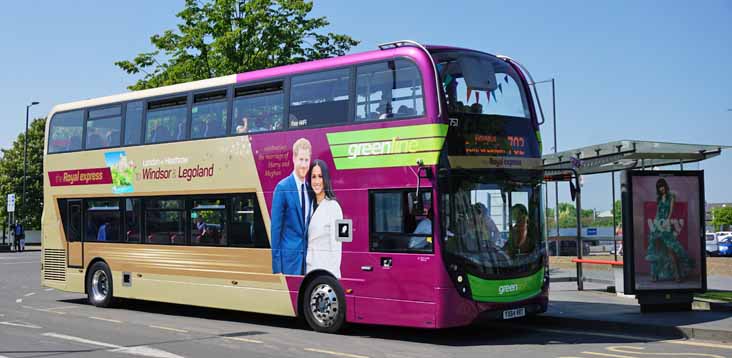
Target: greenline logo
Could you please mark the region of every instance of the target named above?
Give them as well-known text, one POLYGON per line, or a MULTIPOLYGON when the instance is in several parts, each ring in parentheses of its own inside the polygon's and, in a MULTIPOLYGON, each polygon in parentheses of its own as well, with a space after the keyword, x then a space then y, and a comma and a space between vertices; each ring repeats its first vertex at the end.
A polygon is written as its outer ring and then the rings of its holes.
POLYGON ((498 293, 499 291, 499 295, 502 295, 508 293, 515 292, 519 290, 519 286, 516 284, 511 284, 509 285, 499 286, 498 293))
POLYGON ((401 140, 397 137, 393 137, 391 141, 387 141, 372 143, 361 143, 349 144, 348 149, 349 159, 355 159, 360 156, 389 154, 404 153, 416 153, 418 146, 418 141, 414 140, 401 140))
POLYGON ((468 274, 468 280, 471 288, 473 299, 482 302, 514 302, 530 298, 538 295, 541 291, 544 278, 544 268, 529 276, 519 278, 500 280, 490 280, 484 279, 468 274))
POLYGON ((426 165, 432 165, 436 164, 446 136, 448 126, 444 124, 429 124, 422 125, 386 128, 333 133, 328 133, 327 137, 336 168, 340 170, 347 169, 382 168, 387 167, 414 166, 420 160, 426 165))

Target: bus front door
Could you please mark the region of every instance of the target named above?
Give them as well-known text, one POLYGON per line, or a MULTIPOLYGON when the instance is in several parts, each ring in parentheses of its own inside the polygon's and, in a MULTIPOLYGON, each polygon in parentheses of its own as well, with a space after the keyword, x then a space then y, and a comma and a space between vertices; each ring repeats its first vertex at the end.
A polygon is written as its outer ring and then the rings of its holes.
POLYGON ((412 253, 375 253, 371 252, 361 267, 363 278, 366 284, 359 290, 360 294, 356 300, 356 322, 378 324, 403 325, 421 327, 431 327, 435 324, 434 281, 437 276, 442 263, 436 255, 429 253, 424 254, 412 253))
POLYGON ((69 200, 67 203, 67 221, 64 225, 66 234, 67 246, 67 261, 69 267, 83 267, 83 243, 81 235, 82 222, 82 204, 81 200, 69 200))

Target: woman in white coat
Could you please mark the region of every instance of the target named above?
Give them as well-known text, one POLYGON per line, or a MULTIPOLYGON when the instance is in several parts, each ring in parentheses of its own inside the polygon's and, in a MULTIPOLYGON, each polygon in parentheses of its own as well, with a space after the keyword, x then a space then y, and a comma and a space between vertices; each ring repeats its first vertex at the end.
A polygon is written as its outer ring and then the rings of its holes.
POLYGON ((337 278, 341 277, 340 267, 341 261, 341 242, 337 241, 335 233, 336 227, 335 221, 343 218, 342 210, 335 197, 332 187, 331 180, 326 163, 321 160, 313 160, 307 178, 315 196, 315 208, 310 220, 308 231, 308 242, 306 258, 306 273, 318 269, 326 270, 331 273, 337 278))

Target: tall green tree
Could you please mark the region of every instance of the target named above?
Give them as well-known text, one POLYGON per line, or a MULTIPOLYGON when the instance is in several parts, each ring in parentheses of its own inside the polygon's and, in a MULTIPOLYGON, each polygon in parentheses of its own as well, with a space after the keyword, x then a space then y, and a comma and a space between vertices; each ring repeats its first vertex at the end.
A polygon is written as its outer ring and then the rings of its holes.
POLYGON ((130 74, 143 74, 143 78, 127 88, 138 90, 180 83, 335 56, 343 55, 359 42, 346 35, 321 32, 329 23, 325 17, 309 17, 314 4, 304 0, 214 0, 208 1, 186 0, 184 9, 176 15, 182 20, 175 30, 167 30, 150 38, 155 51, 138 54, 134 59, 115 62, 117 66, 130 74))
POLYGON ((728 228, 732 227, 732 207, 718 207, 712 209, 712 217, 713 215, 712 224, 713 226, 722 230, 728 229, 728 228))
POLYGON ((26 229, 40 229, 40 222, 43 205, 43 157, 45 118, 37 118, 30 123, 28 131, 26 197, 23 197, 24 149, 24 133, 20 133, 9 149, 2 149, 2 157, 0 161, 0 205, 3 223, 7 223, 7 194, 16 193, 15 219, 19 220, 24 223, 26 229))

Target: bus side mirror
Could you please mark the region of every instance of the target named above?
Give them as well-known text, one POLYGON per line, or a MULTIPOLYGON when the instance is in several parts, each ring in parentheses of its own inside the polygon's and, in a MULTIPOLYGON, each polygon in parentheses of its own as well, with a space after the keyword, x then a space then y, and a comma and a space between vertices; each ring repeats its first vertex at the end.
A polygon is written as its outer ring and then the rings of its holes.
POLYGON ((572 181, 569 182, 571 199, 573 201, 575 201, 577 192, 577 189, 572 181))

